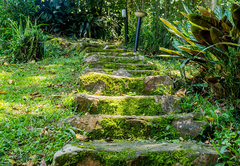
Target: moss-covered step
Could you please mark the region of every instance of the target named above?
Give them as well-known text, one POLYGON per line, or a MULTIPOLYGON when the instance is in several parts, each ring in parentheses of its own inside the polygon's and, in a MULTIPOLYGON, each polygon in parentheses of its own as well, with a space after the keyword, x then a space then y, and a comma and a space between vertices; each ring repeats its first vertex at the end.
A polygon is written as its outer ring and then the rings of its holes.
POLYGON ((106 49, 99 47, 101 48, 91 47, 86 47, 84 50, 85 53, 96 52, 113 52, 122 53, 126 52, 126 49, 106 49))
POLYGON ((137 77, 142 77, 153 76, 162 75, 165 74, 161 71, 151 70, 132 70, 118 69, 120 70, 108 69, 93 68, 89 69, 91 68, 85 68, 82 70, 82 74, 86 74, 92 72, 107 74, 112 75, 120 76, 137 77))
POLYGON ((94 55, 90 55, 92 56, 89 56, 85 59, 84 64, 85 65, 93 63, 99 63, 97 62, 104 63, 110 63, 108 62, 113 63, 111 62, 118 63, 128 63, 141 64, 145 64, 145 60, 143 56, 126 57, 107 56, 94 55))
POLYGON ((88 137, 92 139, 101 139, 105 138, 110 137, 114 139, 133 139, 137 138, 142 139, 154 138, 158 140, 165 139, 175 139, 180 137, 180 136, 186 139, 193 139, 200 135, 202 132, 207 131, 208 123, 203 121, 195 120, 200 118, 199 116, 192 113, 187 114, 166 115, 156 116, 136 116, 108 115, 92 115, 74 116, 65 120, 59 121, 57 124, 58 127, 65 125, 70 125, 77 128, 88 132, 88 137))
POLYGON ((85 56, 86 59, 88 56, 96 55, 103 56, 115 56, 124 57, 128 57, 141 56, 141 54, 132 52, 126 52, 122 53, 116 52, 89 52, 91 53, 86 53, 85 56))
POLYGON ((149 116, 156 115, 171 114, 179 112, 180 108, 179 101, 180 101, 179 97, 175 96, 161 96, 157 95, 153 96, 99 96, 82 94, 78 94, 75 98, 75 102, 78 106, 78 111, 81 112, 88 112, 91 114, 97 114, 120 115, 144 115, 149 116))
POLYGON ((164 90, 172 89, 169 87, 173 87, 173 83, 172 79, 168 76, 164 75, 158 76, 136 77, 135 78, 131 77, 119 76, 109 75, 100 73, 96 73, 92 72, 93 73, 88 73, 80 76, 79 79, 80 88, 83 89, 92 94, 95 94, 111 96, 120 96, 129 93, 135 93, 136 95, 147 94, 162 93, 166 92, 164 90), (162 89, 163 90, 158 90, 159 86, 160 84, 162 89))
POLYGON ((157 66, 149 64, 140 64, 124 63, 112 63, 114 62, 108 63, 104 63, 99 62, 95 63, 92 63, 84 66, 84 68, 86 67, 90 68, 94 68, 109 69, 114 69, 119 70, 117 69, 123 68, 127 70, 157 70, 157 66))
POLYGON ((212 166, 217 165, 219 156, 215 149, 211 146, 202 144, 188 142, 186 143, 164 143, 158 142, 154 143, 149 141, 122 141, 114 140, 113 142, 97 141, 86 142, 82 142, 78 144, 69 144, 65 145, 62 149, 56 152, 53 159, 53 166, 119 166, 147 166, 145 165, 154 166, 212 166))

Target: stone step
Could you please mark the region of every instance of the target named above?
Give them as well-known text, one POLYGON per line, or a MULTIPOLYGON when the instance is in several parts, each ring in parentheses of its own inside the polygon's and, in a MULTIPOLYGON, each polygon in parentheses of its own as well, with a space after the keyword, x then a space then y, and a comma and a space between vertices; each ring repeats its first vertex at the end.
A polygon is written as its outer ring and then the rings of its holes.
POLYGON ((114 140, 113 142, 99 141, 94 140, 90 142, 83 142, 76 144, 69 144, 65 145, 62 149, 56 152, 53 159, 53 166, 61 166, 65 165, 80 166, 98 166, 102 165, 109 166, 145 166, 149 165, 156 166, 170 165, 175 166, 184 166, 188 165, 201 166, 212 166, 218 164, 218 158, 220 157, 216 151, 211 145, 207 145, 190 142, 178 143, 169 143, 144 141, 124 141, 114 140))
POLYGON ((172 79, 168 76, 164 75, 160 76, 134 77, 136 78, 130 77, 109 75, 100 73, 96 73, 92 72, 93 73, 88 73, 80 76, 79 79, 80 88, 83 89, 92 94, 95 94, 111 96, 120 96, 124 94, 130 93, 136 93, 137 95, 146 94, 153 94, 157 92, 153 92, 158 89, 160 84, 162 84, 163 90, 167 90, 171 89, 172 86, 173 88, 173 83, 172 79))
POLYGON ((148 64, 140 64, 124 63, 104 63, 99 62, 95 63, 91 63, 84 66, 84 68, 86 67, 90 68, 94 68, 109 69, 117 69, 117 70, 121 68, 123 68, 127 70, 155 70, 158 68, 154 65, 148 64))
POLYGON ((151 76, 162 75, 163 73, 164 72, 153 70, 132 70, 118 69, 120 70, 108 69, 92 68, 93 69, 88 68, 84 68, 82 72, 82 74, 86 74, 91 72, 107 74, 112 75, 120 76, 137 77, 144 77, 151 76))
POLYGON ((120 115, 143 115, 150 116, 155 115, 172 114, 180 111, 179 97, 175 96, 161 96, 157 95, 153 96, 99 96, 82 94, 78 94, 75 98, 75 102, 78 106, 78 111, 81 112, 88 112, 91 114, 97 114, 120 115))
POLYGON ((190 114, 163 115, 159 116, 139 116, 131 115, 133 116, 111 115, 92 115, 74 116, 64 120, 58 122, 56 127, 60 127, 64 125, 70 125, 74 127, 85 131, 88 133, 87 136, 92 139, 101 139, 109 137, 113 139, 143 139, 154 138, 158 140, 167 139, 176 139, 182 137, 185 139, 197 139, 198 135, 206 131, 205 129, 209 126, 207 122, 196 120, 202 117, 198 114, 188 113, 190 114))
POLYGON ((96 52, 112 52, 123 53, 127 51, 126 49, 107 49, 103 48, 99 47, 101 48, 91 47, 86 47, 84 50, 85 53, 96 52))
POLYGON ((144 64, 146 63, 144 57, 142 56, 126 57, 107 56, 93 55, 86 57, 84 62, 84 66, 85 65, 93 63, 99 63, 97 62, 104 63, 110 63, 108 62, 113 63, 111 62, 118 63, 129 63, 140 64, 144 64))
POLYGON ((141 56, 139 53, 129 52, 122 53, 116 52, 89 52, 91 53, 87 53, 85 54, 85 58, 87 58, 87 57, 92 55, 107 56, 113 56, 126 57, 141 56))

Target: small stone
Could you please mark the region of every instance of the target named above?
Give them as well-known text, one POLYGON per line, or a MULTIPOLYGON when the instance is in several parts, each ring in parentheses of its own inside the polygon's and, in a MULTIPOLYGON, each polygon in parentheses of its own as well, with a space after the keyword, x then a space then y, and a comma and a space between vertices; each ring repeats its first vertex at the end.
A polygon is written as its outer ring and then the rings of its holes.
POLYGON ((166 87, 166 89, 174 88, 173 87, 173 81, 169 76, 165 75, 161 75, 159 76, 149 76, 145 77, 144 81, 145 89, 148 90, 152 91, 157 89, 159 86, 161 84, 166 87))
POLYGON ((121 76, 132 77, 132 76, 126 69, 122 68, 121 68, 118 70, 113 72, 112 74, 117 76, 121 76))

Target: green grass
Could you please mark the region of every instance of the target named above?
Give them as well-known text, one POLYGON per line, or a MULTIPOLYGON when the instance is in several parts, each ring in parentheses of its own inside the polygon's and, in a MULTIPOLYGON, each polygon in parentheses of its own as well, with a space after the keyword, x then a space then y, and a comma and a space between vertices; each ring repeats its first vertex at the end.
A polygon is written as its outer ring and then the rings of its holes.
POLYGON ((0 94, 0 165, 10 165, 6 159, 12 159, 16 161, 23 162, 28 161, 30 156, 37 155, 38 160, 44 157, 36 154, 41 154, 46 156, 45 158, 49 164, 52 162, 52 158, 55 152, 63 147, 63 145, 70 141, 73 141, 73 132, 71 127, 56 128, 55 125, 57 121, 73 115, 75 107, 73 103, 74 93, 76 93, 78 88, 77 79, 80 73, 82 60, 83 55, 69 57, 48 58, 38 62, 32 62, 23 64, 1 65, 0 70, 0 91, 6 91, 6 94, 0 94), (43 96, 34 98, 29 95, 36 91, 43 96), (43 129, 48 128, 48 133, 44 133, 43 129), (61 95, 61 98, 51 96, 53 95, 61 95), (55 73, 48 72, 53 70, 55 73))

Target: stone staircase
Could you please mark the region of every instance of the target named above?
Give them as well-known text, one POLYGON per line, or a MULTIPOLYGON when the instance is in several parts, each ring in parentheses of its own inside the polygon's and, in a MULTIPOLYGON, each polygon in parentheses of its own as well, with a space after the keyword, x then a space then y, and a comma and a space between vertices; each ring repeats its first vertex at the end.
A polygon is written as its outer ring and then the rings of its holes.
POLYGON ((187 140, 198 140, 201 136, 199 135, 207 131, 208 123, 200 120, 203 118, 198 113, 181 113, 178 97, 173 95, 160 95, 159 86, 160 85, 170 92, 174 80, 158 71, 156 66, 150 62, 146 61, 144 57, 137 53, 129 52, 114 45, 106 45, 93 42, 75 44, 75 47, 84 49, 85 55, 84 69, 79 79, 80 88, 83 93, 76 95, 75 101, 78 105, 78 112, 86 115, 72 117, 58 122, 57 126, 70 125, 87 132, 87 136, 80 135, 82 141, 78 143, 66 145, 54 155, 53 166, 66 166, 70 165, 83 166, 95 166, 100 165, 111 166, 125 165, 129 166, 160 165, 215 165, 219 157, 214 148, 210 145, 184 141, 187 140))

